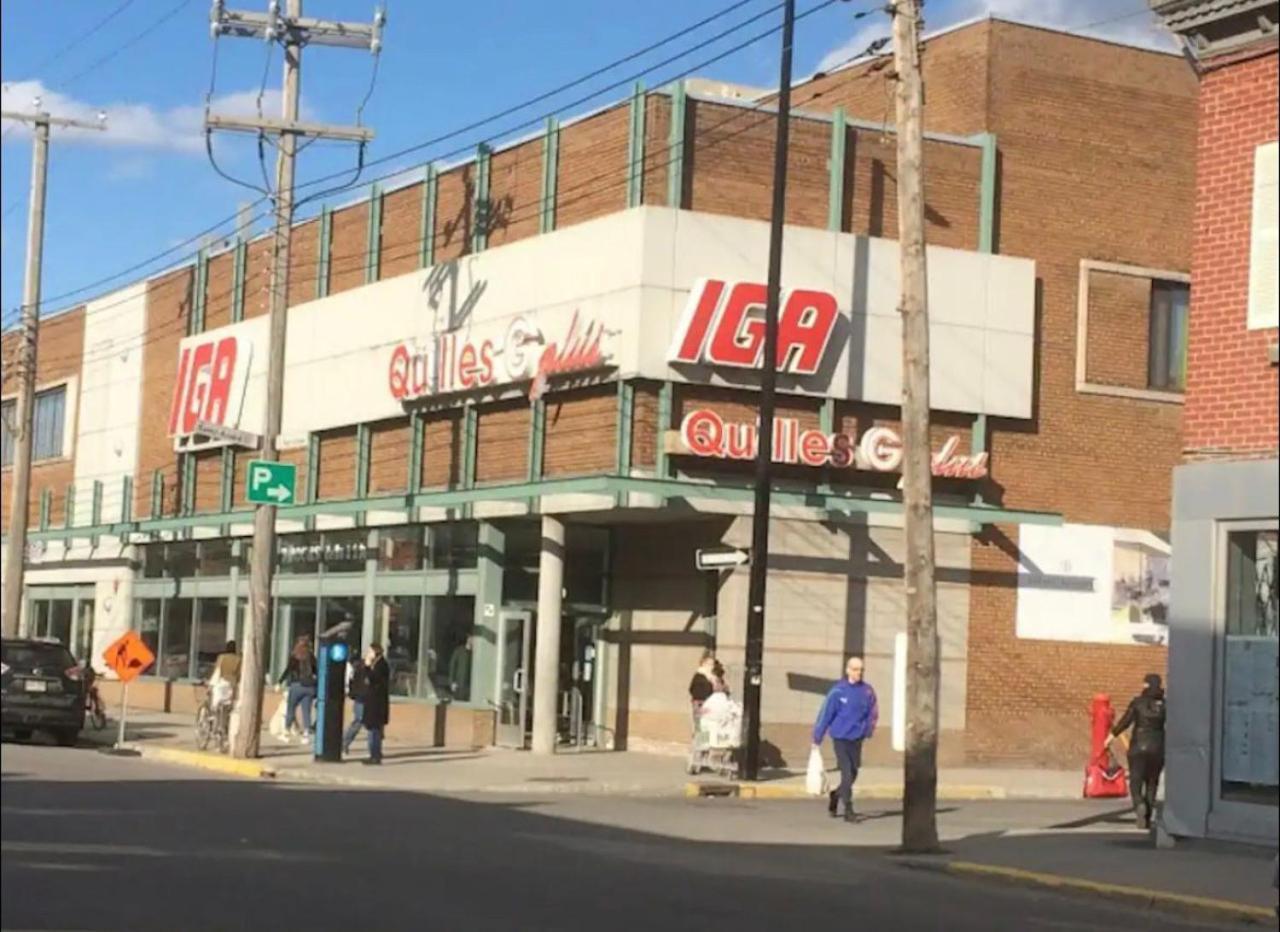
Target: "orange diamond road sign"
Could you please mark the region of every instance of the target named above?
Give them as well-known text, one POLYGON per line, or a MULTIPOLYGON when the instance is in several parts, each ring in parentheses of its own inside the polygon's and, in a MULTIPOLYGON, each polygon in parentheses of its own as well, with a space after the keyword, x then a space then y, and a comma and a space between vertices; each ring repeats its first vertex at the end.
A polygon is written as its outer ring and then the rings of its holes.
POLYGON ((122 682, 130 682, 151 667, 155 660, 155 655, 135 631, 128 631, 109 646, 103 653, 103 658, 109 668, 114 671, 122 682))

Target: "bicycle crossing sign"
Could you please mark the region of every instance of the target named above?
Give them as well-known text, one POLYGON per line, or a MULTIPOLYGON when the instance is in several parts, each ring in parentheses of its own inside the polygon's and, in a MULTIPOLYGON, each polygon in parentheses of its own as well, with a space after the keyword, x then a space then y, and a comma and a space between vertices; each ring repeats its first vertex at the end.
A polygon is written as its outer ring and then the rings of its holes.
POLYGON ((250 504, 277 505, 277 506, 291 504, 295 499, 296 477, 296 466, 292 464, 261 460, 251 460, 247 465, 246 488, 246 499, 250 504))
POLYGON ((120 681, 127 683, 133 680, 150 668, 155 660, 155 655, 135 631, 130 630, 115 641, 103 651, 103 658, 108 667, 116 673, 120 681))

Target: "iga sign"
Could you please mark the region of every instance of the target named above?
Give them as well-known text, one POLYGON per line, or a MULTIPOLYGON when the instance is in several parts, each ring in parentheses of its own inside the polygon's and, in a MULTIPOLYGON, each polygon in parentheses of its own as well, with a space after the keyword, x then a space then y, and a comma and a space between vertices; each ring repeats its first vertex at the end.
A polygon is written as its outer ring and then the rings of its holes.
MULTIPOLYGON (((903 457, 903 444, 897 432, 887 427, 872 427, 858 440, 841 432, 829 433, 813 429, 801 429, 797 419, 782 417, 773 421, 772 458, 776 463, 821 467, 851 468, 888 473, 900 471, 903 457)), ((684 452, 701 457, 742 460, 753 460, 757 453, 758 423, 727 422, 713 410, 699 409, 689 412, 683 419, 680 430, 680 441, 684 452)), ((935 477, 975 480, 988 476, 987 453, 966 455, 959 452, 960 439, 952 435, 932 457, 932 472, 935 477)))
POLYGON ((212 444, 192 442, 198 436, 202 436, 201 426, 237 427, 250 371, 253 343, 243 335, 223 335, 183 342, 179 350, 178 366, 171 403, 168 431, 175 439, 175 449, 188 449, 212 444))
POLYGON ((401 402, 430 397, 485 389, 506 384, 530 381, 530 399, 540 397, 551 377, 588 372, 606 367, 611 357, 602 346, 607 332, 599 320, 584 321, 575 309, 567 327, 551 340, 529 316, 518 316, 508 322, 500 334, 463 335, 457 332, 444 333, 425 345, 405 341, 393 348, 388 370, 388 388, 392 397, 401 402))
MULTIPOLYGON (((739 368, 758 369, 762 367, 766 286, 758 283, 742 282, 731 283, 703 277, 695 282, 668 349, 668 362, 691 364, 703 363, 739 368)), ((829 346, 839 314, 836 297, 828 292, 809 289, 791 289, 781 293, 778 327, 777 367, 779 372, 797 375, 813 375, 817 373, 829 346)))

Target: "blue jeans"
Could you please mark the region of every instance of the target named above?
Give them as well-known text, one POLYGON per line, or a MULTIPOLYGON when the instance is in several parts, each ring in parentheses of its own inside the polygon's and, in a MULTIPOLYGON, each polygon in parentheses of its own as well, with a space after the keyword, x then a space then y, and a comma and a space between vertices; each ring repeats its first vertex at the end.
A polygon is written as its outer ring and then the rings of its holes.
POLYGON ((833 739, 833 745, 836 758, 841 774, 841 781, 836 791, 836 798, 843 804, 845 813, 853 812, 852 797, 852 790, 861 762, 862 740, 833 739))
POLYGON ((363 703, 357 700, 353 700, 353 712, 352 719, 344 734, 343 741, 343 747, 344 753, 349 752, 352 745, 359 732, 362 727, 363 703))
POLYGON ((312 706, 316 699, 318 689, 313 685, 309 686, 298 683, 291 683, 288 689, 286 715, 286 727, 289 728, 297 724, 297 712, 301 706, 302 726, 304 731, 309 733, 312 729, 312 706))
POLYGON ((369 755, 369 759, 374 762, 380 763, 382 760, 382 751, 383 727, 374 728, 370 727, 367 729, 369 755))

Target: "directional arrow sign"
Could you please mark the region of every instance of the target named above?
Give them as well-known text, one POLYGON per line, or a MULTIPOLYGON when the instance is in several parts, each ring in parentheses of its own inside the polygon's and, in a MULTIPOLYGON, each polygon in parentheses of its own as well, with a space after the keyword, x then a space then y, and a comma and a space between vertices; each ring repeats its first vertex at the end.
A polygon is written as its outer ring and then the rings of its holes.
POLYGON ((296 473, 296 466, 286 463, 258 460, 251 460, 247 466, 246 497, 249 504, 286 505, 295 501, 296 473))
POLYGON ((736 567, 748 565, 750 561, 750 553, 749 549, 724 546, 696 550, 695 565, 698 570, 711 570, 732 569, 736 567))

